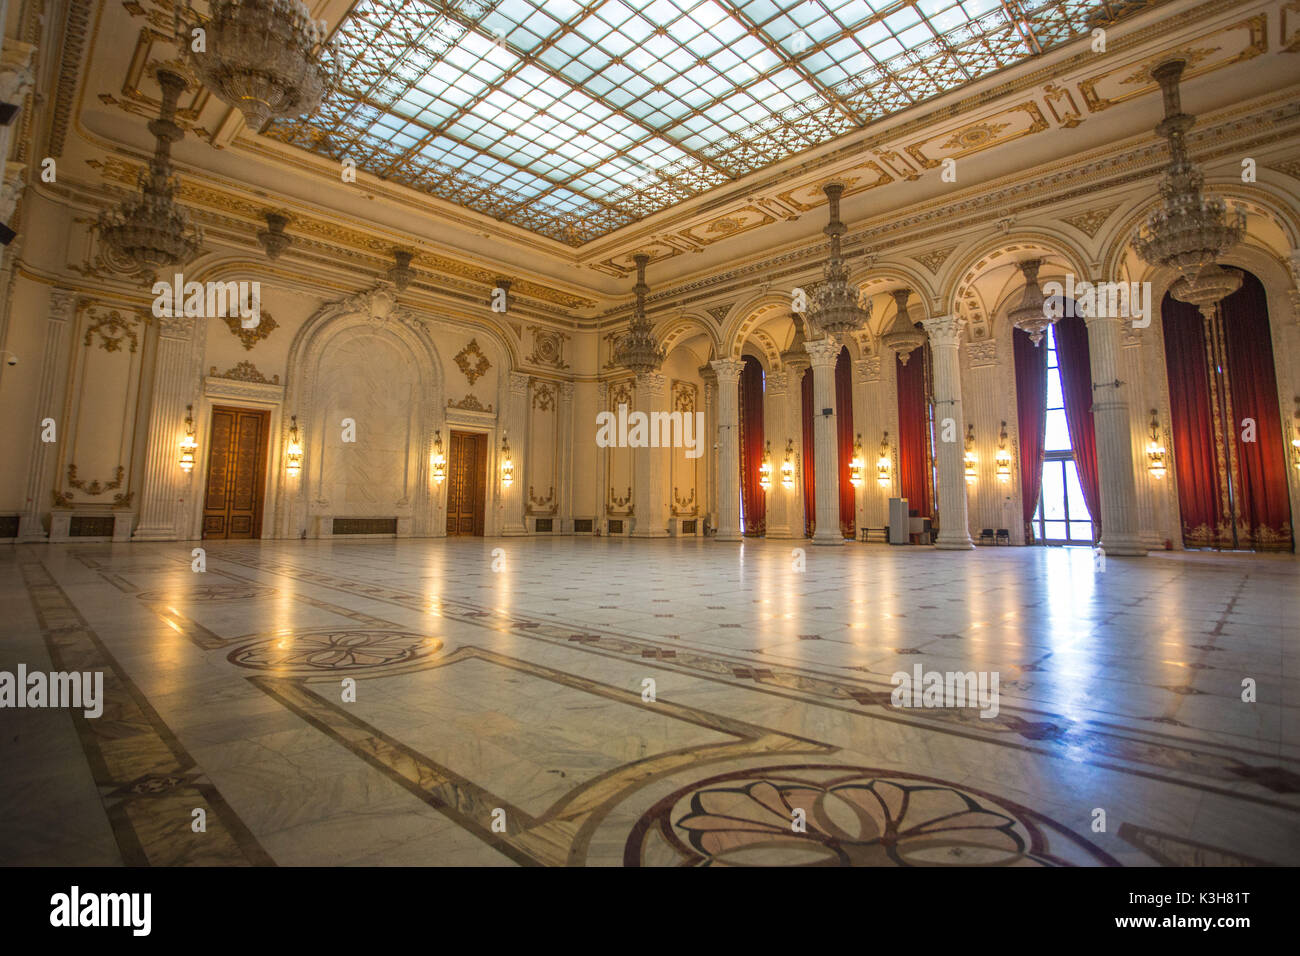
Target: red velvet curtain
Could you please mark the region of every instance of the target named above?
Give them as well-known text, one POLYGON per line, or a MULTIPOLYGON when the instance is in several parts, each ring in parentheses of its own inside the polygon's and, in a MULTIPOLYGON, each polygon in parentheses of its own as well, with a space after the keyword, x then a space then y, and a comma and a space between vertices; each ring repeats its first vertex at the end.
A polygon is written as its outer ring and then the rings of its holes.
POLYGON ((835 381, 839 483, 839 512, 842 535, 847 538, 856 538, 856 490, 850 481, 854 441, 852 385, 852 363, 847 347, 842 347, 835 366, 835 381))
POLYGON ((1095 541, 1101 537, 1099 478, 1092 407, 1092 386, 1087 328, 1084 320, 1076 314, 1063 317, 1055 323, 1054 332, 1069 436, 1084 498, 1092 519, 1095 541))
POLYGON ((896 366, 899 421, 899 473, 901 496, 908 499, 908 508, 923 517, 932 515, 928 474, 930 467, 929 418, 925 378, 925 353, 923 346, 913 351, 906 366, 896 358, 896 366))
POLYGON ((1174 460, 1184 544, 1191 547, 1231 546, 1231 529, 1223 508, 1226 492, 1219 479, 1207 367, 1206 339, 1202 315, 1195 306, 1178 301, 1166 293, 1161 307, 1167 374, 1170 394, 1174 460))
POLYGON ((1036 347, 1026 332, 1016 328, 1013 332, 1014 367, 1016 379, 1020 482, 1022 497, 1022 516, 1026 542, 1034 541, 1033 520, 1041 488, 1045 434, 1047 390, 1047 349, 1045 341, 1036 347))
POLYGON ((815 528, 815 457, 813 451, 813 376, 811 367, 804 371, 801 381, 802 413, 802 456, 804 492, 805 534, 811 536, 815 528))
POLYGON ((760 485, 760 470, 764 453, 764 433, 763 410, 764 384, 762 366, 752 356, 745 356, 740 382, 740 396, 742 507, 744 519, 744 535, 749 536, 762 535, 765 531, 765 493, 760 485))
POLYGON ((1256 277, 1244 272, 1242 288, 1221 303, 1221 316, 1225 335, 1229 383, 1237 439, 1243 438, 1244 419, 1255 420, 1255 441, 1237 440, 1240 484, 1237 490, 1238 545, 1259 550, 1294 550, 1286 470, 1288 466, 1279 406, 1265 290, 1256 277))

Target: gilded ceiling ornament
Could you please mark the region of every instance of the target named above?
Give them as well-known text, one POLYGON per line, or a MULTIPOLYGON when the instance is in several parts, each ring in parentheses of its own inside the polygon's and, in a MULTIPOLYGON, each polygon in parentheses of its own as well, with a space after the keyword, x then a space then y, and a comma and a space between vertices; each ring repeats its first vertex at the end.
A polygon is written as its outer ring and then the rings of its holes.
POLYGON ((1063 217, 1063 221, 1078 229, 1090 238, 1094 237, 1101 227, 1114 211, 1118 208, 1118 204, 1102 209, 1093 209, 1073 216, 1063 217))
POLYGON ((965 150, 974 149, 986 145, 1008 128, 1012 124, 1004 123, 980 122, 964 128, 956 132, 949 140, 942 144, 941 148, 965 150))
POLYGON ((481 350, 475 338, 471 339, 469 343, 459 351, 453 359, 467 379, 471 386, 492 367, 487 357, 481 350))
POLYGON ((261 311, 259 323, 251 328, 244 328, 241 319, 238 315, 222 317, 232 334, 240 339, 245 350, 250 350, 259 342, 267 338, 278 325, 269 312, 261 311))
POLYGON ((937 275, 939 269, 957 247, 955 245, 942 249, 932 250, 912 257, 926 268, 932 274, 937 275))

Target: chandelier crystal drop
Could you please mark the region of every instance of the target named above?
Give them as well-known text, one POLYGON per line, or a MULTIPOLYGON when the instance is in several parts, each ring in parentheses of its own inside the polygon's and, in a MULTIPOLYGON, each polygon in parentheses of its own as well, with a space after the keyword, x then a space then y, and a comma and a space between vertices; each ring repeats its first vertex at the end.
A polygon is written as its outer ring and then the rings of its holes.
POLYGON ((170 156, 171 144, 181 139, 185 133, 174 121, 178 99, 188 84, 180 74, 166 69, 158 69, 157 79, 162 90, 162 101, 158 118, 147 125, 155 137, 155 151, 146 170, 141 170, 138 181, 140 192, 125 199, 113 209, 100 214, 96 225, 101 239, 115 256, 126 264, 150 276, 161 268, 180 265, 194 258, 201 247, 202 233, 191 228, 188 211, 174 201, 178 186, 173 174, 170 156))
POLYGON ((823 187, 829 206, 829 223, 823 230, 830 240, 830 255, 824 267, 824 279, 810 290, 809 319, 814 327, 834 338, 862 329, 870 319, 870 302, 864 310, 859 304, 859 292, 849 282, 849 272, 841 253, 841 237, 846 229, 840 218, 840 199, 844 189, 844 183, 832 181, 823 187))
POLYGON ((1010 312, 1008 316, 1013 326, 1027 333, 1035 346, 1039 346, 1047 330, 1060 317, 1046 309, 1044 295, 1038 280, 1038 274, 1042 264, 1042 259, 1030 259, 1020 263, 1019 267, 1025 279, 1025 288, 1019 305, 1010 312))
POLYGON ((1181 110, 1179 83, 1187 62, 1177 58, 1157 65, 1151 74, 1162 90, 1165 116, 1155 131, 1168 140, 1171 158, 1159 188, 1163 201, 1133 234, 1133 244, 1140 257, 1150 265, 1171 268, 1180 276, 1170 291, 1174 297, 1205 308, 1240 287, 1241 275, 1217 268, 1216 260, 1243 237, 1245 215, 1238 209, 1231 216, 1222 198, 1203 196, 1204 175, 1189 159, 1185 136, 1196 120, 1181 110))
POLYGON ((302 0, 209 0, 209 17, 205 21, 187 10, 189 22, 178 40, 197 76, 220 100, 240 110, 251 130, 259 130, 272 119, 297 117, 315 111, 335 79, 336 62, 328 40, 329 30, 324 21, 314 21, 302 0), (201 48, 196 50, 192 32, 197 29, 205 31, 201 48))
POLYGON ((904 288, 893 291, 897 312, 896 317, 889 329, 882 336, 882 344, 896 352, 901 363, 906 366, 912 352, 923 345, 925 341, 924 331, 916 328, 909 314, 907 303, 910 293, 908 289, 904 288))
POLYGON ((634 258, 637 270, 637 282, 634 288, 636 299, 635 310, 628 332, 619 340, 614 357, 615 363, 638 374, 658 371, 666 354, 653 335, 652 325, 645 312, 645 298, 648 288, 645 279, 645 268, 649 257, 645 254, 636 254, 634 258))

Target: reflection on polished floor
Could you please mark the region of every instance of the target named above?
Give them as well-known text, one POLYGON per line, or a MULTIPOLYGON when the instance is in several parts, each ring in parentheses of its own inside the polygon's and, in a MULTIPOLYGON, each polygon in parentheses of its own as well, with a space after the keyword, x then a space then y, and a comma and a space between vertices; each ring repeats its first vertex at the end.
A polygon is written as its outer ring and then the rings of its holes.
POLYGON ((0 670, 103 670, 107 705, 98 720, 65 710, 5 710, 0 752, 0 862, 29 864, 714 865, 735 863, 889 865, 1148 865, 1300 863, 1300 563, 1295 558, 1184 553, 1095 564, 1091 551, 1020 548, 963 553, 866 545, 807 550, 805 572, 794 571, 790 543, 534 538, 208 544, 206 572, 193 572, 190 543, 19 547, 0 552, 0 670), (1001 705, 993 718, 972 707, 895 708, 890 675, 927 671, 998 673, 1001 705), (1256 684, 1256 702, 1241 701, 1245 678, 1256 684))

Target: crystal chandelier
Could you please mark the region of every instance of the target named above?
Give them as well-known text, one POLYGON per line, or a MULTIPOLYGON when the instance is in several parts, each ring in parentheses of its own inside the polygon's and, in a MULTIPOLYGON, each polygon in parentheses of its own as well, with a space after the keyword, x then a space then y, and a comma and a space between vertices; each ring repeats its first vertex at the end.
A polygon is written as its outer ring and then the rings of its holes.
POLYGON ((637 268, 637 282, 634 288, 636 299, 635 309, 629 330, 619 341, 615 349, 614 360, 616 364, 629 369, 638 374, 656 371, 664 361, 664 351, 653 335, 651 323, 645 312, 645 296, 648 289, 645 280, 645 268, 649 257, 645 254, 638 254, 633 257, 637 268))
POLYGON ((100 237, 116 257, 140 271, 151 275, 163 267, 180 265, 192 259, 201 247, 202 233, 191 229, 188 211, 174 202, 178 186, 173 176, 170 155, 171 144, 181 139, 185 133, 174 121, 178 100, 187 83, 179 73, 159 68, 156 77, 163 92, 159 118, 149 122, 148 127, 155 137, 155 151, 146 170, 141 170, 139 177, 140 194, 127 197, 116 208, 100 214, 97 224, 100 237))
POLYGON ((1038 280, 1038 274, 1042 263, 1042 259, 1030 259, 1018 264, 1025 279, 1025 288, 1019 305, 1008 313, 1008 317, 1014 327, 1020 329, 1028 334, 1035 347, 1039 346, 1047 330, 1059 317, 1046 308, 1044 295, 1038 280))
POLYGON ((909 297, 909 290, 905 288, 893 291, 898 314, 890 327, 882 336, 882 344, 896 352, 901 363, 907 365, 911 352, 923 345, 926 340, 924 332, 916 328, 908 312, 907 301, 909 297))
POLYGON ((1215 260, 1242 238, 1245 218, 1239 209, 1230 217, 1225 202, 1218 197, 1207 198, 1202 195, 1203 175, 1188 157, 1185 138, 1196 119, 1181 111, 1179 83, 1187 61, 1175 59, 1159 64, 1151 73, 1163 93, 1165 117, 1155 130, 1169 141, 1171 158, 1159 188, 1164 203, 1149 214, 1144 224, 1134 233, 1133 244, 1140 257, 1150 265, 1168 267, 1180 275, 1169 291, 1175 298, 1205 307, 1240 287, 1241 275, 1218 267, 1215 260))
POLYGON ((240 110, 251 130, 260 130, 270 119, 295 117, 314 111, 334 80, 335 61, 327 39, 329 31, 324 21, 312 21, 308 8, 299 0, 209 0, 209 17, 204 21, 188 10, 191 27, 178 39, 198 77, 220 100, 240 110), (193 39, 197 29, 204 31, 202 44, 193 39))
POLYGON ((859 294, 849 283, 849 273, 841 254, 841 237, 846 229, 840 218, 840 198, 844 189, 844 183, 832 181, 823 187, 829 206, 829 223, 823 230, 830 240, 830 254, 824 269, 824 279, 812 288, 810 296, 809 321, 818 329, 836 339, 843 335, 862 329, 870 318, 870 302, 865 310, 858 304, 859 294))

